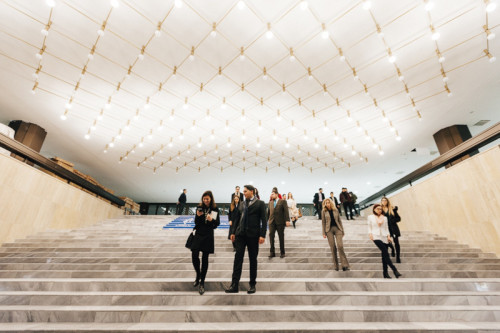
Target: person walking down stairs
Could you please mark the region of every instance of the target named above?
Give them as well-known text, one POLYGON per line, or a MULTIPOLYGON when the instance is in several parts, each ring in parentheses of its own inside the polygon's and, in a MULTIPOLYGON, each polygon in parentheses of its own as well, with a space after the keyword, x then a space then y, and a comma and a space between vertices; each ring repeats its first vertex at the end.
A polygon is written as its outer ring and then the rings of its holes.
POLYGON ((396 257, 396 263, 401 263, 400 255, 401 253, 399 241, 399 237, 401 236, 400 230, 397 223, 401 222, 401 218, 398 212, 398 207, 392 206, 388 198, 384 196, 381 200, 382 210, 383 208, 383 214, 387 217, 388 221, 388 228, 394 244, 389 243, 389 248, 391 248, 391 252, 392 257, 396 257))
POLYGON ((339 263, 337 255, 337 251, 339 254, 343 272, 344 271, 349 271, 349 264, 344 251, 343 241, 342 239, 344 235, 344 229, 340 217, 339 212, 332 201, 328 198, 323 201, 322 222, 322 230, 323 238, 328 238, 328 242, 330 247, 336 272, 339 270, 339 263))
POLYGON ((369 237, 375 244, 381 252, 382 261, 383 265, 383 277, 389 279, 391 278, 388 272, 388 266, 392 269, 396 278, 399 278, 401 275, 393 264, 389 256, 388 251, 388 243, 392 242, 388 227, 387 217, 383 215, 382 206, 379 204, 375 204, 372 209, 373 215, 368 215, 368 225, 369 237))
POLYGON ((202 196, 201 202, 196 210, 195 223, 195 234, 191 248, 192 254, 192 261, 196 274, 196 278, 193 286, 198 288, 200 296, 205 293, 204 283, 208 269, 209 263, 209 254, 214 254, 214 231, 220 224, 220 215, 213 198, 213 195, 211 191, 205 191, 202 196), (202 257, 201 270, 199 256, 200 250, 202 253, 202 257))

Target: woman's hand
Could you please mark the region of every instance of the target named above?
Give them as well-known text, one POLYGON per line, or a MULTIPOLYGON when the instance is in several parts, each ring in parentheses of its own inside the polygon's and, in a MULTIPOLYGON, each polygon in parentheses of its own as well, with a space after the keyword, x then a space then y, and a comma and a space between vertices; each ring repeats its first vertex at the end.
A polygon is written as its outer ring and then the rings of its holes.
POLYGON ((206 218, 207 220, 207 221, 211 222, 213 220, 211 215, 209 213, 206 218))
POLYGON ((393 242, 391 237, 389 234, 387 237, 389 243, 392 243, 393 242))
POLYGON ((326 238, 327 237, 326 234, 323 234, 323 238, 326 238))
POLYGON ((229 225, 232 226, 232 221, 229 221, 229 225))
POLYGON ((373 234, 370 233, 369 236, 370 240, 373 241, 373 234))

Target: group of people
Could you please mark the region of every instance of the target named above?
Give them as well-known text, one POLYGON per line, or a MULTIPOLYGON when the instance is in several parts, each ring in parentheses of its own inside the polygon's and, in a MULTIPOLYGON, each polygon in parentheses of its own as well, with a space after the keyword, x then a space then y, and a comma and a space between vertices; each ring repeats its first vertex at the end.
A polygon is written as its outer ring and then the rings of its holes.
MULTIPOLYGON (((229 293, 239 293, 239 283, 241 275, 245 249, 247 249, 250 263, 250 279, 248 293, 252 294, 256 292, 257 260, 259 245, 264 243, 269 224, 270 250, 269 259, 276 257, 274 242, 275 234, 278 233, 280 248, 280 258, 285 258, 285 243, 284 232, 286 226, 290 226, 295 205, 288 205, 288 200, 293 199, 290 192, 286 199, 274 187, 267 205, 256 196, 256 189, 251 185, 245 185, 243 193, 239 193, 239 186, 231 196, 231 205, 228 218, 230 226, 228 237, 233 244, 233 248, 235 253, 231 285, 224 292, 229 293)), ((211 191, 205 191, 202 196, 201 201, 196 210, 193 242, 191 246, 192 256, 192 261, 196 274, 193 286, 198 288, 200 295, 205 293, 205 280, 209 264, 209 255, 214 253, 214 230, 220 225, 220 213, 215 202, 211 191), (202 252, 202 258, 200 263, 200 252, 202 252)), ((388 267, 392 269, 396 278, 401 276, 392 262, 387 249, 392 247, 392 257, 397 256, 397 263, 401 263, 399 239, 400 233, 397 223, 401 220, 397 207, 392 206, 388 198, 383 197, 380 204, 373 205, 373 215, 368 216, 369 237, 381 251, 384 278, 389 278, 388 267)), ((343 241, 344 231, 338 205, 333 197, 321 200, 321 208, 319 212, 322 222, 322 232, 323 238, 327 238, 331 251, 335 270, 349 271, 350 267, 344 250, 343 241)))
MULTIPOLYGON (((330 196, 329 198, 338 211, 341 216, 341 207, 342 206, 347 220, 351 219, 354 220, 354 216, 359 214, 356 210, 355 205, 357 197, 353 192, 348 192, 346 187, 343 187, 341 192, 339 196, 339 200, 334 196, 334 192, 330 192, 330 196)), ((325 199, 325 195, 322 188, 319 188, 318 192, 314 194, 313 202, 315 209, 314 216, 316 213, 321 221, 322 217, 323 203, 325 199)))

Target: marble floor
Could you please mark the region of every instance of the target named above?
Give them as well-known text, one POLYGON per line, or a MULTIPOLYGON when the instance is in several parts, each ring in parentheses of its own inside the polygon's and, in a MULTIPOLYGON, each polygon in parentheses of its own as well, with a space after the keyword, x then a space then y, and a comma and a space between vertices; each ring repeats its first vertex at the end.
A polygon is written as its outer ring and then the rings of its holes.
POLYGON ((380 253, 366 235, 366 220, 344 221, 345 233, 344 244, 351 271, 335 271, 327 241, 322 238, 320 221, 305 217, 297 222, 297 229, 286 228, 286 258, 269 258, 269 239, 260 247, 259 258, 257 293, 248 296, 248 261, 246 257, 239 294, 224 294, 224 288, 230 284, 234 254, 226 230, 216 230, 215 253, 210 256, 210 265, 205 285, 206 293, 201 297, 192 285, 195 276, 191 262, 191 253, 184 246, 189 229, 163 229, 175 216, 128 216, 118 219, 107 220, 85 229, 45 231, 0 247, 0 332, 321 332, 500 332, 500 260, 493 253, 485 253, 434 234, 418 231, 407 232, 400 239, 402 250, 402 263, 395 264, 403 275, 400 279, 383 279, 380 253))

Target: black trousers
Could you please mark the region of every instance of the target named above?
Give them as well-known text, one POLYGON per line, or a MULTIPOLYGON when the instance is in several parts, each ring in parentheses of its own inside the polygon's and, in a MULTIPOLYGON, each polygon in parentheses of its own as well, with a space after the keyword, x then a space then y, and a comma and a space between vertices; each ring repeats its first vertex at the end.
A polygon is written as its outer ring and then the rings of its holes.
POLYGON ((388 265, 393 271, 397 271, 396 267, 393 264, 389 256, 388 249, 388 245, 380 240, 374 240, 375 245, 380 249, 382 258, 383 268, 383 272, 386 273, 388 272, 388 265))
POLYGON ((249 284, 254 287, 256 283, 257 271, 257 258, 259 250, 259 236, 255 237, 249 237, 245 235, 243 236, 235 236, 236 251, 234 261, 232 279, 232 283, 237 285, 241 277, 243 261, 245 252, 245 248, 248 248, 248 253, 250 265, 250 280, 249 284))
POLYGON ((184 210, 185 204, 183 203, 181 203, 177 205, 176 210, 176 215, 182 215, 184 210))
POLYGON ((349 220, 349 216, 350 216, 352 220, 354 217, 352 209, 353 209, 353 204, 348 202, 344 202, 343 204, 344 210, 346 217, 347 220, 349 220))
POLYGON ((394 236, 392 237, 394 241, 394 245, 390 243, 388 245, 389 249, 390 247, 392 251, 392 253, 396 252, 396 256, 399 260, 400 258, 400 249, 399 238, 398 236, 394 236))
POLYGON ((318 218, 321 219, 322 203, 323 202, 317 202, 319 203, 315 204, 315 207, 318 214, 318 218))
POLYGON ((201 284, 204 284, 205 278, 208 270, 209 262, 209 253, 204 251, 202 255, 201 270, 200 267, 199 251, 197 250, 193 250, 192 253, 192 261, 196 274, 196 279, 200 281, 201 284))
POLYGON ((278 233, 280 248, 280 252, 281 254, 285 254, 285 242, 284 235, 285 225, 276 225, 276 223, 272 223, 269 225, 270 249, 270 253, 274 255, 275 253, 275 248, 274 243, 276 230, 278 233))

